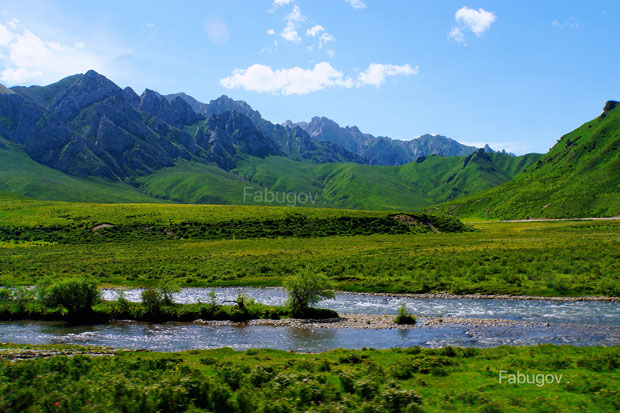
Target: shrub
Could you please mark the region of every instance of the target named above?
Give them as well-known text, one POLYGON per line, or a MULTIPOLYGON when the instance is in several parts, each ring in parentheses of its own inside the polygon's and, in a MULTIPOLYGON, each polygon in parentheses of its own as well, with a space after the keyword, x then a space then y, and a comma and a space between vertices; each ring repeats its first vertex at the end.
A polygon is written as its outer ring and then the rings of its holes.
POLYGON ((3 287, 4 288, 0 288, 0 302, 7 302, 13 300, 13 292, 11 289, 3 287))
POLYGON ((164 305, 174 305, 173 297, 173 293, 181 292, 181 290, 179 286, 171 282, 164 282, 159 288, 159 292, 164 305))
POLYGON ((43 282, 37 288, 37 293, 41 301, 46 307, 50 308, 65 307, 68 311, 69 315, 74 315, 82 313, 90 313, 92 310, 92 306, 100 300, 100 291, 95 281, 90 279, 82 279, 72 278, 51 283, 49 282, 43 282))
POLYGON ((394 321, 395 323, 403 325, 412 325, 416 324, 416 317, 410 314, 407 309, 406 304, 405 305, 404 301, 399 309, 398 314, 394 321))
POLYGON ((235 302, 239 310, 242 311, 247 311, 247 306, 255 305, 256 303, 254 299, 242 293, 241 293, 236 297, 235 302))
POLYGON ((213 289, 209 292, 208 296, 209 298, 209 307, 211 308, 212 312, 214 312, 218 309, 217 298, 216 290, 214 289, 213 289))
POLYGON ((161 292, 155 289, 151 288, 147 288, 141 292, 141 297, 142 303, 144 307, 146 313, 151 315, 160 313, 163 302, 161 292))
POLYGON ((129 301, 126 297, 123 291, 122 290, 118 292, 117 303, 119 313, 123 314, 124 315, 129 314, 131 309, 131 305, 129 301))
POLYGON ((284 288, 288 292, 289 296, 287 304, 290 306, 292 315, 299 317, 305 317, 311 305, 318 303, 322 298, 333 298, 334 294, 330 289, 331 285, 327 277, 321 273, 314 273, 304 270, 285 280, 284 288))
POLYGON ((407 390, 392 388, 388 388, 382 392, 380 399, 384 402, 382 408, 384 412, 416 412, 422 410, 420 406, 422 399, 417 393, 412 390, 407 390))

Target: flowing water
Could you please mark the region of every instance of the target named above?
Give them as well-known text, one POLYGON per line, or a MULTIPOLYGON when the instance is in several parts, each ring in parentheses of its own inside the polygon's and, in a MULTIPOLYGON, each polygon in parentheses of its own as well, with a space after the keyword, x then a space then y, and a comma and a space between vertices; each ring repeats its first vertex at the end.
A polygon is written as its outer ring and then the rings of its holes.
MULTIPOLYGON (((324 351, 336 348, 385 348, 414 346, 437 347, 450 345, 459 346, 490 347, 500 345, 530 345, 542 343, 569 344, 582 346, 595 345, 620 345, 620 304, 616 302, 598 301, 582 302, 578 301, 418 298, 348 293, 338 293, 335 298, 321 302, 321 307, 333 309, 341 313, 395 314, 403 301, 412 313, 420 317, 451 317, 505 319, 538 322, 535 326, 529 323, 513 326, 490 326, 448 325, 435 328, 421 326, 409 330, 387 329, 373 330, 275 327, 269 326, 212 326, 199 323, 167 323, 157 324, 134 322, 117 322, 103 325, 77 326, 59 322, 41 322, 25 321, 0 323, 0 341, 36 344, 72 344, 108 346, 117 348, 148 349, 158 351, 173 351, 225 347, 238 349, 259 348, 272 348, 308 352, 324 351)), ((282 305, 286 299, 285 292, 276 288, 217 288, 216 292, 218 303, 233 301, 241 293, 267 305, 282 305)), ((174 295, 175 301, 180 303, 207 302, 210 289, 188 288, 174 295)), ((141 289, 124 290, 128 300, 139 301, 141 289)), ((110 300, 117 298, 118 290, 104 290, 104 298, 110 300)))

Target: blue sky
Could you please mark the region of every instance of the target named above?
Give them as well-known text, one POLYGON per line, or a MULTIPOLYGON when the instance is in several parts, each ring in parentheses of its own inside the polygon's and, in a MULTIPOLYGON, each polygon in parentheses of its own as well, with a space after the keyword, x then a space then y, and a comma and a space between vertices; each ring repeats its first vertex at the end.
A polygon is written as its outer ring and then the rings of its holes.
POLYGON ((183 91, 206 103, 222 94, 246 101, 271 121, 308 121, 315 115, 327 116, 343 125, 357 125, 364 132, 408 140, 425 133, 437 133, 480 146, 485 143, 518 153, 546 152, 560 136, 599 114, 606 100, 619 98, 620 49, 616 36, 620 5, 618 1, 537 1, 297 0, 105 1, 3 0, 0 10, 0 82, 8 86, 52 83, 67 75, 95 69, 123 87, 130 86, 140 93, 147 87, 165 94, 183 91))

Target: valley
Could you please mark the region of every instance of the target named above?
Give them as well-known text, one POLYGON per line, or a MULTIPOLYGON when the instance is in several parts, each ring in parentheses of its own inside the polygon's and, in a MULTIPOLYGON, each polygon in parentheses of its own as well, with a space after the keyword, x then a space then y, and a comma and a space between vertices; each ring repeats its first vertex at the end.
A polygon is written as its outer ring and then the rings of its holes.
POLYGON ((206 105, 184 94, 163 95, 148 89, 140 96, 92 71, 47 86, 0 88, 0 342, 0 380, 0 410, 40 409, 53 403, 55 408, 136 411, 202 409, 232 411, 354 410, 360 406, 369 411, 526 410, 531 408, 617 410, 620 273, 618 135, 619 109, 608 101, 602 115, 561 138, 548 154, 516 155, 464 145, 440 135, 424 135, 408 142, 373 136, 318 116, 308 122, 272 124, 246 103, 223 96, 206 105), (323 286, 304 284, 331 296, 300 312, 292 305, 290 283, 305 275, 326 282, 323 286), (527 388, 501 380, 521 374, 527 368, 537 395, 534 402, 527 388), (40 373, 87 397, 50 390, 40 373), (87 291, 90 299, 78 309, 73 303, 87 291), (109 395, 109 380, 115 381, 114 396, 109 395), (411 324, 398 324, 403 315, 411 324))

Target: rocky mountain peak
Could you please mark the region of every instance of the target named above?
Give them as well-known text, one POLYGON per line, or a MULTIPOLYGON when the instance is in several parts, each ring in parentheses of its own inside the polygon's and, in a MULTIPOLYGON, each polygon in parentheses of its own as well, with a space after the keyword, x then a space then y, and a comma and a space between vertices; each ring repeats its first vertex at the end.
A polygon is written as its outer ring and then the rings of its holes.
POLYGON ((610 111, 616 107, 619 102, 617 101, 611 100, 606 102, 603 111, 604 113, 610 111))
POLYGON ((73 118, 83 109, 97 102, 122 93, 122 89, 104 76, 92 70, 90 70, 85 74, 77 77, 74 82, 67 87, 59 89, 50 105, 53 109, 54 114, 63 121, 67 121, 73 118))
POLYGON ((128 104, 133 107, 137 107, 140 101, 140 98, 134 90, 130 87, 126 87, 123 91, 123 97, 128 104))
POLYGON ((223 95, 218 98, 210 101, 207 108, 208 114, 219 114, 225 112, 231 112, 236 111, 249 118, 252 122, 256 123, 262 120, 261 114, 244 101, 236 101, 225 95, 223 95))

